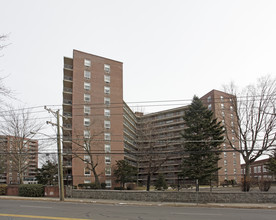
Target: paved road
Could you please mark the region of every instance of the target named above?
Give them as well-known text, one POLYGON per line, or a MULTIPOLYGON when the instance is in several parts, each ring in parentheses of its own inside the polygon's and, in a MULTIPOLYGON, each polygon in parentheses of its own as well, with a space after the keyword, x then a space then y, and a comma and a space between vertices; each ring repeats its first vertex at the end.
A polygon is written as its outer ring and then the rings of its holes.
POLYGON ((240 219, 245 220, 275 220, 276 210, 258 209, 244 209, 222 208, 183 207, 157 206, 138 206, 122 204, 98 204, 76 203, 67 202, 63 203, 59 202, 39 201, 17 200, 0 200, 0 220, 6 220, 43 219, 64 220, 68 219, 73 220, 73 219, 78 220, 88 219, 97 220, 203 220, 236 220, 240 219))

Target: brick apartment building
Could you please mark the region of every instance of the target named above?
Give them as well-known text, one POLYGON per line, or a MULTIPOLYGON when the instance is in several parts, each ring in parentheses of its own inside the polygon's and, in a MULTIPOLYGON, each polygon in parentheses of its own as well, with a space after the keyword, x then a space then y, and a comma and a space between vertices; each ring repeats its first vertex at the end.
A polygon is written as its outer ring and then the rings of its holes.
MULTIPOLYGON (((63 114, 68 117, 63 122, 63 164, 65 172, 65 184, 91 183, 95 180, 92 173, 87 168, 87 163, 74 155, 77 151, 79 155, 87 156, 84 150, 80 146, 84 144, 86 138, 93 138, 93 158, 97 165, 97 172, 100 176, 100 181, 105 183, 110 188, 116 184, 112 175, 114 166, 117 160, 124 159, 138 168, 139 172, 137 179, 140 183, 145 183, 148 163, 150 159, 152 167, 159 167, 152 180, 160 173, 164 175, 169 184, 177 184, 179 180, 178 174, 181 172, 182 154, 181 132, 185 125, 183 118, 186 106, 148 114, 133 112, 123 100, 123 66, 121 62, 73 50, 73 58, 64 57, 63 103, 63 114), (154 142, 154 146, 149 147, 144 143, 151 143, 154 142)), ((213 111, 215 116, 225 124, 235 125, 235 117, 231 101, 235 100, 233 96, 219 91, 213 90, 201 98, 204 104, 213 111)), ((225 179, 234 179, 239 181, 240 175, 240 156, 236 153, 231 151, 227 144, 223 144, 224 151, 221 156, 218 166, 222 167, 218 173, 218 181, 221 182, 225 179)))
MULTIPOLYGON (((250 174, 251 178, 255 179, 257 182, 264 179, 271 179, 272 181, 276 181, 276 176, 271 173, 266 167, 267 162, 268 164, 269 158, 266 159, 264 159, 253 162, 250 167, 250 174)), ((241 164, 241 173, 243 177, 245 174, 245 164, 241 164)))
POLYGON ((15 137, 11 136, 0 136, 0 153, 1 151, 0 160, 0 166, 2 166, 0 170, 0 184, 19 184, 20 182, 19 175, 17 169, 19 162, 19 157, 22 160, 23 178, 24 181, 33 180, 35 179, 36 171, 38 167, 38 141, 30 139, 22 140, 22 138, 15 137), (18 154, 18 142, 23 146, 21 149, 21 155, 18 154))
POLYGON ((63 105, 63 114, 69 118, 63 121, 63 151, 66 155, 64 157, 63 164, 65 172, 65 184, 70 184, 77 185, 80 183, 88 183, 96 181, 86 163, 76 156, 76 154, 80 155, 84 158, 89 156, 84 149, 79 146, 84 145, 84 140, 91 140, 93 147, 93 161, 97 166, 97 172, 100 176, 100 181, 105 182, 107 187, 112 187, 111 171, 117 160, 124 159, 123 130, 123 66, 121 62, 73 50, 73 58, 64 58, 63 105))

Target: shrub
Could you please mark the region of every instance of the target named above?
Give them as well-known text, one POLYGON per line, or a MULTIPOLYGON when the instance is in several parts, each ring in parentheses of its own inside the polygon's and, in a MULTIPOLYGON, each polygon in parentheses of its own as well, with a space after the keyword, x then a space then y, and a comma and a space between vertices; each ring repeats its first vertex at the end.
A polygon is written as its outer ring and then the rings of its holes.
POLYGON ((92 183, 80 183, 82 184, 78 184, 78 187, 82 189, 101 189, 101 186, 96 185, 98 184, 92 183))
POLYGON ((101 189, 106 189, 106 183, 101 183, 101 189))
POLYGON ((23 184, 19 186, 19 196, 28 197, 43 197, 44 195, 44 186, 40 184, 23 184))
POLYGON ((124 187, 114 187, 114 190, 124 190, 124 187))
POLYGON ((260 191, 267 191, 265 192, 269 191, 269 190, 271 186, 271 180, 269 179, 264 179, 259 182, 259 187, 260 191))
POLYGON ((7 185, 5 184, 0 184, 0 195, 6 195, 7 185))

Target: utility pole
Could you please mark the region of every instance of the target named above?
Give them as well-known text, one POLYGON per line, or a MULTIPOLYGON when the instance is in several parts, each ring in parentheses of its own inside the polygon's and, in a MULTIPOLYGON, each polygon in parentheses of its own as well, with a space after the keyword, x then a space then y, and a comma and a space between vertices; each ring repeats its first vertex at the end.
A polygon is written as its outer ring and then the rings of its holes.
POLYGON ((60 115, 59 110, 58 110, 55 112, 45 106, 44 108, 50 113, 52 113, 57 119, 57 123, 53 123, 49 121, 45 122, 48 124, 50 124, 53 126, 57 126, 57 143, 58 161, 58 173, 59 191, 59 195, 60 201, 64 201, 64 189, 63 172, 62 156, 61 147, 60 129, 60 116, 63 117, 65 116, 60 115))

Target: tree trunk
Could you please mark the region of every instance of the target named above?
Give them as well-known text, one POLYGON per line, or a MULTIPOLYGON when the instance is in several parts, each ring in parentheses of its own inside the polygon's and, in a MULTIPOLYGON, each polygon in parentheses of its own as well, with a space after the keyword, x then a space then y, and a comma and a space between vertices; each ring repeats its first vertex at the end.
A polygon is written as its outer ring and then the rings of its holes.
POLYGON ((147 191, 150 191, 150 185, 151 179, 151 175, 152 174, 148 173, 147 178, 147 191))
POLYGON ((196 179, 196 192, 200 191, 199 190, 199 181, 200 180, 196 179))
POLYGON ((95 183, 99 188, 101 186, 98 174, 97 173, 95 168, 92 168, 92 171, 95 178, 95 183))

